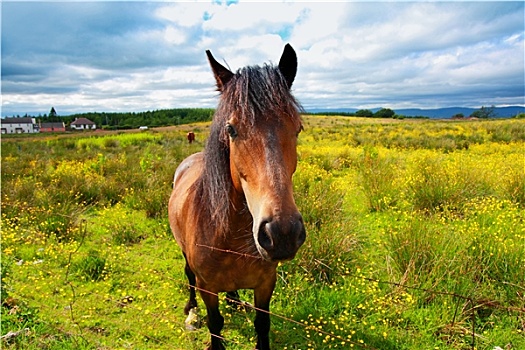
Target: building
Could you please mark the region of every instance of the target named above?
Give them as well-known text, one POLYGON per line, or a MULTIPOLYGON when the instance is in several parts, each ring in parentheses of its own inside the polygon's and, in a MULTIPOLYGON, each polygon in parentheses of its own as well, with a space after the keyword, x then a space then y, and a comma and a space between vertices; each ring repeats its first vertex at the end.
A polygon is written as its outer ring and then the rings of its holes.
POLYGON ((66 132, 65 125, 63 122, 51 122, 49 123, 41 123, 39 127, 41 133, 42 132, 66 132))
POLYGON ((86 118, 76 118, 75 121, 71 122, 70 126, 72 130, 95 130, 96 128, 96 124, 90 120, 86 118))
POLYGON ((35 118, 25 117, 19 118, 3 118, 0 123, 1 127, 1 134, 11 134, 32 133, 39 133, 39 127, 36 122, 35 118))

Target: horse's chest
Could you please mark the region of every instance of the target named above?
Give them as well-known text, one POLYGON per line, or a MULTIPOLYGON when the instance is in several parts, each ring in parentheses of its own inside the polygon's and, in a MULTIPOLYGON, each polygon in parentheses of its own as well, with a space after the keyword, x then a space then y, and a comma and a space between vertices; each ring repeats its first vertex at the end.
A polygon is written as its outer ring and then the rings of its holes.
POLYGON ((196 266, 194 271, 197 276, 197 284, 210 291, 215 292, 224 292, 233 291, 241 289, 254 289, 265 282, 269 279, 274 279, 276 272, 276 264, 267 262, 261 259, 243 257, 229 256, 225 253, 215 254, 215 259, 209 260, 205 266, 196 266), (214 261, 211 265, 210 261, 214 261))

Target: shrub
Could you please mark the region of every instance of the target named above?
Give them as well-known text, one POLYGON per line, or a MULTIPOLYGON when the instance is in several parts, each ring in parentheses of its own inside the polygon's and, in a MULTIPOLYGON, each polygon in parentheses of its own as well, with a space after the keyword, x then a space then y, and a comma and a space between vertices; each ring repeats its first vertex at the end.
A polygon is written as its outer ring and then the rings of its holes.
POLYGON ((144 210, 138 211, 131 209, 126 205, 118 203, 114 206, 103 209, 96 213, 96 222, 91 218, 87 219, 92 234, 97 237, 109 235, 111 241, 117 245, 129 245, 136 244, 147 238, 164 235, 164 228, 159 227, 164 225, 156 219, 154 220, 149 218, 144 210))
POLYGON ((419 160, 412 176, 409 182, 409 189, 413 205, 416 210, 432 213, 449 207, 457 203, 461 190, 458 184, 459 179, 457 173, 447 170, 442 158, 428 157, 419 160))
POLYGON ((296 203, 303 217, 307 233, 307 239, 298 256, 293 262, 293 270, 306 271, 314 280, 330 283, 339 278, 341 270, 350 265, 352 261, 352 253, 356 249, 357 239, 351 231, 352 224, 350 219, 344 212, 342 207, 345 193, 336 187, 330 175, 322 169, 312 165, 300 166, 294 179, 296 203))
POLYGON ((117 139, 111 138, 108 138, 104 139, 104 148, 115 148, 119 146, 119 143, 117 139))
POLYGON ((358 167, 361 184, 367 199, 368 209, 372 211, 382 211, 396 204, 399 194, 399 189, 395 186, 394 178, 396 173, 394 159, 381 156, 376 148, 370 147, 365 147, 362 154, 361 162, 358 167))
POLYGON ((421 279, 432 279, 433 271, 434 267, 443 259, 440 255, 446 235, 435 228, 427 222, 417 219, 413 219, 406 217, 401 217, 399 223, 394 226, 387 227, 386 232, 386 241, 391 255, 392 261, 397 270, 398 275, 393 277, 394 280, 402 279, 403 283, 409 282, 409 284, 422 283, 421 279))
POLYGON ((73 265, 73 270, 78 274, 81 279, 89 281, 100 281, 106 276, 108 272, 106 268, 106 258, 102 257, 99 251, 95 250, 90 250, 86 256, 77 261, 73 265))
POLYGON ((525 171, 517 169, 519 170, 511 170, 507 177, 507 181, 504 181, 503 185, 510 200, 518 204, 523 207, 525 207, 525 171))
POLYGON ((519 284, 525 280, 525 272, 523 268, 525 261, 525 246, 523 242, 523 211, 515 204, 507 200, 499 200, 493 197, 474 199, 465 204, 465 219, 458 223, 462 230, 470 233, 471 240, 468 248, 469 264, 473 268, 472 281, 484 283, 494 293, 495 289, 503 289, 507 291, 507 296, 511 301, 519 292, 519 284))
POLYGON ((456 153, 451 156, 441 155, 429 152, 420 157, 414 159, 407 176, 407 196, 410 200, 415 210, 431 213, 439 212, 445 210, 461 211, 464 204, 472 199, 497 195, 501 192, 495 184, 497 180, 496 170, 493 163, 476 157, 466 158, 460 153, 456 153))
POLYGON ((144 237, 141 231, 131 223, 123 223, 114 228, 116 228, 113 234, 113 240, 116 244, 121 245, 128 245, 137 243, 141 241, 144 237))
POLYGON ((60 214, 61 213, 53 213, 46 216, 39 224, 39 230, 43 233, 48 236, 52 236, 53 235, 60 241, 70 238, 71 229, 73 224, 74 219, 72 217, 60 214))

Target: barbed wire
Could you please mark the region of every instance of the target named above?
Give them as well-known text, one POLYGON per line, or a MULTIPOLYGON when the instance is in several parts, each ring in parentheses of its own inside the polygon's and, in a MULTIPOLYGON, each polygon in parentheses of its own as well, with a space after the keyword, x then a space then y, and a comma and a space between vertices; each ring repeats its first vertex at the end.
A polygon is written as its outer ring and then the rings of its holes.
MULTIPOLYGON (((303 327, 306 329, 313 330, 317 332, 345 342, 359 346, 362 348, 367 349, 377 350, 376 348, 369 346, 365 344, 361 344, 326 331, 320 328, 297 321, 285 316, 266 310, 257 307, 248 303, 239 300, 231 299, 227 299, 230 301, 240 306, 247 307, 256 311, 262 312, 267 314, 281 319, 287 322, 295 324, 303 327)), ((208 294, 219 297, 219 294, 195 286, 191 286, 192 287, 202 292, 208 293, 208 294)), ((186 286, 190 286, 189 284, 186 286)))
MULTIPOLYGON (((397 282, 387 281, 346 273, 340 275, 368 281, 380 284, 385 284, 402 288, 416 290, 432 294, 447 296, 464 300, 470 307, 470 315, 472 328, 470 332, 471 336, 471 349, 475 350, 476 342, 476 318, 475 311, 484 305, 490 305, 495 308, 501 309, 512 312, 525 313, 525 307, 522 308, 502 305, 493 301, 479 300, 472 297, 453 292, 434 290, 417 286, 412 286, 397 282)), ((368 349, 375 349, 365 344, 360 344, 326 331, 314 326, 308 325, 278 314, 266 310, 260 309, 252 305, 232 299, 229 300, 242 306, 247 306, 254 310, 264 312, 270 315, 281 319, 287 322, 293 323, 339 340, 343 341, 368 349)), ((213 251, 219 251, 236 255, 258 259, 262 259, 256 256, 201 244, 195 245, 208 248, 213 251)), ((218 294, 198 287, 187 284, 188 287, 192 287, 202 292, 205 292, 217 296, 218 294)), ((455 324, 459 303, 456 307, 451 323, 453 325, 455 324)), ((315 259, 324 266, 332 270, 329 266, 315 259)), ((508 282, 502 281, 501 284, 508 284, 508 282)))
POLYGON ((217 251, 225 253, 227 253, 244 257, 248 257, 253 259, 262 260, 262 258, 260 255, 258 256, 248 254, 244 253, 237 252, 232 250, 224 249, 219 248, 207 245, 200 244, 196 243, 195 246, 207 248, 213 251, 217 251))
MULTIPOLYGON (((434 290, 417 286, 413 286, 397 282, 387 281, 346 273, 341 273, 341 276, 349 277, 363 280, 375 283, 389 285, 407 289, 416 290, 427 293, 448 296, 463 300, 471 307, 467 310, 470 314, 472 327, 469 331, 471 338, 471 349, 475 349, 476 345, 476 337, 480 337, 476 332, 476 310, 486 305, 511 312, 525 313, 525 308, 502 305, 494 301, 486 300, 478 300, 472 297, 453 292, 434 290)), ((78 332, 77 336, 86 341, 81 327, 76 318, 74 305, 78 302, 78 296, 75 289, 74 283, 70 280, 71 272, 71 265, 75 254, 77 254, 84 243, 87 235, 87 222, 83 219, 80 225, 80 241, 74 250, 70 252, 67 260, 66 269, 64 276, 64 284, 70 287, 72 295, 68 305, 70 321, 75 325, 78 332)), ((357 342, 350 339, 327 331, 313 325, 297 321, 289 317, 258 308, 248 303, 239 300, 229 299, 228 300, 241 306, 247 307, 254 310, 266 313, 273 317, 284 321, 332 338, 358 347, 364 349, 378 350, 370 345, 357 342)), ((261 257, 205 245, 197 244, 200 246, 213 250, 235 255, 257 259, 261 257)), ((235 340, 216 335, 211 335, 220 339, 225 342, 233 343, 241 347, 252 348, 251 345, 247 345, 235 340)), ((197 290, 217 296, 218 294, 196 286, 192 286, 197 290)), ((450 324, 455 325, 459 304, 458 303, 450 324)), ((181 282, 169 276, 163 275, 163 277, 180 283, 181 282)), ((126 307, 140 311, 141 310, 128 304, 126 307)), ((184 285, 190 288, 190 285, 185 283, 184 285)), ((503 281, 502 284, 508 284, 508 282, 503 281)), ((328 264, 322 264, 329 268, 328 264)), ((117 303, 117 300, 111 300, 117 303)), ((94 294, 103 297, 96 293, 94 294)))

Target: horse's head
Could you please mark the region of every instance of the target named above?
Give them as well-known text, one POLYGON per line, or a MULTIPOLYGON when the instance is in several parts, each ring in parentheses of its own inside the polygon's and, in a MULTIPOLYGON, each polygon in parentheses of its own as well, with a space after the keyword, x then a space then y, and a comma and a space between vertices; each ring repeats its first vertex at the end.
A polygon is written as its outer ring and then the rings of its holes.
POLYGON ((209 51, 206 52, 222 96, 215 116, 223 116, 217 122, 222 123, 222 135, 229 148, 229 166, 234 191, 243 194, 253 219, 253 235, 257 249, 264 259, 274 261, 292 259, 306 238, 303 221, 294 201, 292 179, 297 163, 297 137, 302 128, 298 104, 291 94, 290 89, 297 71, 297 60, 296 53, 290 45, 286 45, 278 66, 267 65, 263 66, 245 67, 234 74, 215 60, 209 51))

